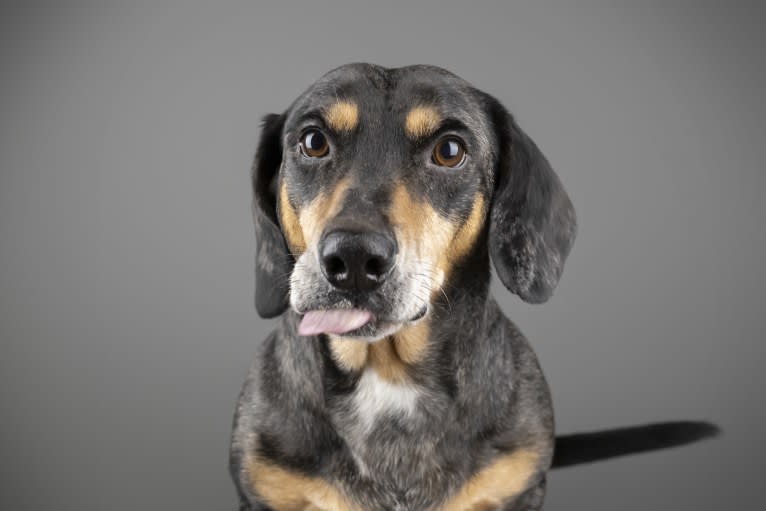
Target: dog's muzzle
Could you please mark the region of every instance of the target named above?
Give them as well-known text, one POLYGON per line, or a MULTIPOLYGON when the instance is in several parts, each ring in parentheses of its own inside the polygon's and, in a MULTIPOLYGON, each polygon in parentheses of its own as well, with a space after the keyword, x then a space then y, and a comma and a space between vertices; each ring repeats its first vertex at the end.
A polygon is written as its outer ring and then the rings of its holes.
POLYGON ((326 230, 313 248, 300 255, 290 278, 290 299, 292 308, 303 316, 298 327, 299 335, 333 334, 374 342, 427 315, 431 284, 430 273, 407 261, 406 253, 401 251, 395 234, 384 227, 372 228, 345 218, 326 230))

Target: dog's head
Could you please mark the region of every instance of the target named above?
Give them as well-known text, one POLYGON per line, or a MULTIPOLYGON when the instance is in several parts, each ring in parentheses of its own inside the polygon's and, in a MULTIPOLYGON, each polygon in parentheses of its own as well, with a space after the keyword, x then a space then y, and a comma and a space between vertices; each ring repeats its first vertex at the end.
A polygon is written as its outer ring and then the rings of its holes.
POLYGON ((366 64, 351 64, 331 71, 308 89, 283 114, 266 116, 253 167, 254 211, 257 242, 256 265, 256 308, 262 317, 278 316, 289 306, 304 316, 300 331, 305 335, 324 332, 376 340, 424 317, 462 261, 476 254, 490 255, 502 284, 528 302, 541 303, 552 295, 575 236, 576 221, 572 205, 546 158, 498 101, 443 69, 427 66, 388 69, 366 64))

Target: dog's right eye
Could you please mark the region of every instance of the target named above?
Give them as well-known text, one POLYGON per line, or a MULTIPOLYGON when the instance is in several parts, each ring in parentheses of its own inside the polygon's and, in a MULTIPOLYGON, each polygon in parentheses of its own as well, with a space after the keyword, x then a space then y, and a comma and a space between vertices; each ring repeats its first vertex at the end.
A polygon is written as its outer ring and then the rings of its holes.
POLYGON ((301 151, 306 157, 317 158, 322 157, 328 154, 329 150, 329 145, 326 137, 319 130, 313 129, 306 132, 302 137, 300 144, 301 151))

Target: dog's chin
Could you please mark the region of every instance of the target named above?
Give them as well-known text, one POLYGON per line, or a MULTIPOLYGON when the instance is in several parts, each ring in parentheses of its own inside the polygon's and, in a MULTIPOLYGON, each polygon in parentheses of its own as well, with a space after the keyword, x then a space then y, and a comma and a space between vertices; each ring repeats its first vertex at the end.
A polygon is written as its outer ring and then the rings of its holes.
POLYGON ((401 329, 411 323, 411 321, 401 321, 397 322, 391 321, 382 321, 374 320, 357 329, 341 334, 332 335, 337 338, 358 340, 364 342, 373 343, 389 336, 393 335, 401 329))

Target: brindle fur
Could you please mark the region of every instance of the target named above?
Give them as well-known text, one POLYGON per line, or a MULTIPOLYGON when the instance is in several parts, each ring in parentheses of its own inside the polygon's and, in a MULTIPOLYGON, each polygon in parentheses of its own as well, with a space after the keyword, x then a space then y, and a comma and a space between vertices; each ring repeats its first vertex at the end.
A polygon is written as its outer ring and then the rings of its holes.
POLYGON ((277 329, 267 338, 241 392, 235 418, 231 449, 231 469, 243 510, 312 511, 382 510, 419 511, 540 510, 554 446, 554 419, 548 387, 530 345, 514 324, 505 317, 489 292, 491 258, 502 284, 528 302, 545 302, 556 286, 575 235, 575 211, 543 154, 496 100, 443 69, 427 66, 387 69, 369 64, 353 64, 331 71, 300 96, 283 114, 266 116, 253 168, 256 257, 256 308, 263 317, 281 316, 277 329), (376 292, 362 296, 345 294, 326 284, 312 265, 314 246, 323 231, 341 226, 393 234, 403 255, 395 276, 376 292), (381 337, 376 344, 348 337, 298 335, 299 308, 364 307, 391 321, 363 327, 358 336, 381 337), (457 134, 465 141, 469 158, 460 169, 438 168, 427 158, 437 139, 447 133, 457 134), (330 157, 308 161, 297 148, 305 126, 320 126, 330 138, 330 157), (378 414, 360 409, 370 406, 361 392, 369 385, 373 393, 389 388, 403 397, 378 414), (425 318, 415 314, 421 305, 427 306, 425 318))

